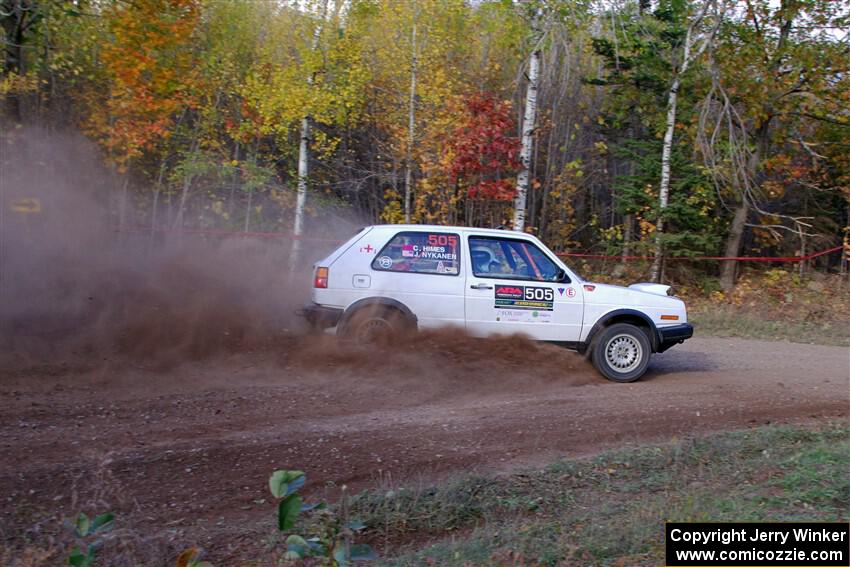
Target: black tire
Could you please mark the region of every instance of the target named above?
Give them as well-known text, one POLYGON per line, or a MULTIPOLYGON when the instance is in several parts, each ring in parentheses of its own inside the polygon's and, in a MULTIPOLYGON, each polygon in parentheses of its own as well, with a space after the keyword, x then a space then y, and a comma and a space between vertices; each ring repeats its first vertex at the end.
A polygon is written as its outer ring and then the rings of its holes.
POLYGON ((393 337, 406 330, 408 326, 403 315, 398 310, 379 306, 370 306, 359 309, 349 317, 341 330, 341 335, 345 338, 353 341, 358 344, 389 343, 393 337))
POLYGON ((633 325, 624 323, 617 323, 603 329, 594 340, 592 351, 592 358, 595 367, 608 379, 617 382, 632 382, 638 380, 647 370, 650 360, 652 351, 649 339, 643 330, 633 325))

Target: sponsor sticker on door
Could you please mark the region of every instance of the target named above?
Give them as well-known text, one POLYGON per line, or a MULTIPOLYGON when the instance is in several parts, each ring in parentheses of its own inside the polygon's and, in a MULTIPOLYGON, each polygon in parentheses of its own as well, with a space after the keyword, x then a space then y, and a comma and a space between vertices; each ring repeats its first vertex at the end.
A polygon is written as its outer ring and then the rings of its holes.
POLYGON ((517 322, 540 323, 551 323, 553 315, 552 311, 545 311, 521 309, 496 309, 496 322, 517 322))
POLYGON ((551 288, 530 286, 506 285, 497 285, 495 288, 495 308, 503 310, 521 310, 554 311, 554 292, 551 288))

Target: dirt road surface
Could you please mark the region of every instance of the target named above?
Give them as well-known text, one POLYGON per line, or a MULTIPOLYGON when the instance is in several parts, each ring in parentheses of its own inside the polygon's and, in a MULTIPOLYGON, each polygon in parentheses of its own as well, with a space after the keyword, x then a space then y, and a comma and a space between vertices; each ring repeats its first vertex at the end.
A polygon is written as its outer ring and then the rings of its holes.
POLYGON ((593 453, 607 448, 756 425, 847 418, 850 413, 850 353, 846 348, 719 338, 695 338, 655 358, 648 374, 636 384, 607 383, 575 353, 510 337, 484 342, 453 333, 419 335, 384 347, 356 347, 338 344, 330 337, 288 339, 280 348, 234 353, 164 368, 135 361, 69 362, 2 370, 0 430, 0 495, 3 537, 12 539, 47 515, 68 517, 82 507, 102 506, 115 510, 124 521, 152 531, 165 531, 176 545, 200 543, 220 558, 258 545, 256 536, 270 533, 274 507, 267 493, 267 475, 276 468, 297 468, 308 472, 307 495, 334 499, 343 483, 351 489, 423 485, 452 473, 505 471, 593 453))

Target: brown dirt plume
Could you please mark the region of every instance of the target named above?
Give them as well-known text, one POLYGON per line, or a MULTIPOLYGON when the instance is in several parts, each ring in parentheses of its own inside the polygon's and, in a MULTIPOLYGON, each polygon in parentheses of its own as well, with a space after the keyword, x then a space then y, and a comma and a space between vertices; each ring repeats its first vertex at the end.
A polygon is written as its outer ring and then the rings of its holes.
POLYGON ((15 146, 3 158, 25 165, 14 171, 6 198, 38 198, 44 210, 36 215, 14 217, 2 230, 0 301, 0 371, 6 376, 45 373, 60 375, 76 372, 131 367, 161 373, 185 363, 249 356, 255 364, 313 374, 327 373, 338 378, 355 372, 371 380, 418 384, 449 385, 452 392, 463 392, 470 383, 495 388, 575 375, 579 384, 591 378, 582 359, 558 348, 537 344, 519 336, 499 337, 484 341, 469 337, 460 329, 446 329, 396 337, 385 344, 361 347, 323 335, 308 335, 295 311, 309 300, 310 264, 328 253, 335 245, 332 239, 305 243, 302 269, 289 273, 290 243, 283 239, 233 238, 194 234, 121 230, 121 219, 102 196, 116 189, 114 175, 99 168, 95 151, 77 136, 30 131, 18 135, 15 146))
POLYGON ((396 384, 408 383, 420 386, 423 380, 436 388, 449 385, 456 394, 483 388, 506 389, 554 381, 562 383, 583 384, 597 379, 589 365, 580 355, 552 345, 543 344, 519 335, 502 335, 482 339, 470 336, 462 329, 454 327, 401 334, 385 344, 359 345, 331 336, 293 337, 287 348, 279 350, 278 363, 300 369, 325 373, 352 372, 367 379, 396 384))

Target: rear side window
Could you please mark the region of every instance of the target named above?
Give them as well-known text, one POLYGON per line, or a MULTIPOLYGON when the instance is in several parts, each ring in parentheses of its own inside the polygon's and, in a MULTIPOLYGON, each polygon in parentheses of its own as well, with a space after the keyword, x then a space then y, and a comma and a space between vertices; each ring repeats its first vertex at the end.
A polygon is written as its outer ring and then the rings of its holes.
POLYGON ((398 272, 419 273, 457 276, 460 272, 459 252, 460 240, 457 234, 437 232, 400 232, 393 237, 381 250, 372 262, 373 270, 398 272))

